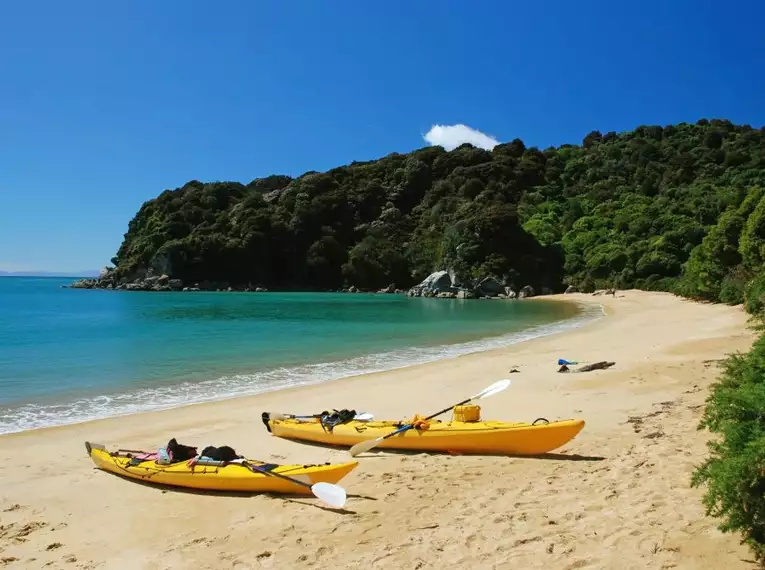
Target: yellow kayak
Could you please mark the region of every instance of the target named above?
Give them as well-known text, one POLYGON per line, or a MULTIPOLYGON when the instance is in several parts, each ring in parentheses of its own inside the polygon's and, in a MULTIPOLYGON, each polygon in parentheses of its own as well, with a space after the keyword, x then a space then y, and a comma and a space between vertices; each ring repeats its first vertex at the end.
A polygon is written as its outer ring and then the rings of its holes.
MULTIPOLYGON (((559 448, 577 436, 586 423, 580 418, 542 423, 507 422, 495 421, 449 421, 429 420, 425 429, 410 429, 380 442, 375 448, 445 452, 469 454, 540 455, 559 448)), ((352 420, 335 426, 329 431, 316 419, 272 419, 264 413, 263 420, 268 430, 274 435, 282 438, 347 447, 388 434, 407 423, 399 421, 364 421, 352 420)))
MULTIPOLYGON (((142 457, 152 455, 141 451, 126 452, 122 451, 110 452, 101 445, 86 442, 86 449, 96 467, 112 473, 155 484, 216 491, 311 494, 311 490, 306 487, 275 476, 268 475, 254 470, 243 464, 214 462, 207 464, 201 462, 191 466, 187 460, 167 465, 158 464, 154 459, 142 460, 142 457)), ((309 465, 275 465, 247 459, 246 462, 268 471, 300 480, 310 485, 321 482, 335 484, 359 465, 356 461, 337 464, 309 465)))

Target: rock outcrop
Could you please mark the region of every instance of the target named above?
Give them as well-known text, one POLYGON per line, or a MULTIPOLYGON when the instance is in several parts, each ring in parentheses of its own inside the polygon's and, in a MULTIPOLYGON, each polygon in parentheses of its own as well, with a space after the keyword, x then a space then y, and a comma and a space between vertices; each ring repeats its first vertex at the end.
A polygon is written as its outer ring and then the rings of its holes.
POLYGON ((96 287, 98 280, 94 278, 85 278, 77 281, 69 285, 68 288, 83 289, 91 289, 96 287))
MULTIPOLYGON (((411 297, 428 297, 470 299, 476 298, 483 299, 521 299, 536 296, 536 291, 532 286, 527 285, 517 292, 512 288, 493 276, 487 276, 471 287, 465 286, 458 287, 454 281, 455 275, 453 271, 438 271, 431 274, 419 284, 409 290, 406 294, 411 297)), ((548 287, 541 288, 542 294, 551 294, 552 292, 548 287)))
POLYGON ((616 290, 613 288, 608 288, 610 289, 605 289, 597 290, 591 294, 594 296, 603 295, 611 295, 615 297, 616 290))
POLYGON ((97 278, 82 279, 69 285, 68 288, 83 289, 99 289, 129 291, 152 291, 157 292, 178 291, 201 290, 198 284, 193 287, 186 287, 181 279, 173 279, 167 274, 155 275, 151 269, 147 272, 146 276, 134 278, 118 277, 114 268, 105 268, 97 278))
POLYGON ((528 286, 525 286, 520 290, 518 294, 518 298, 521 299, 535 296, 535 290, 530 285, 526 285, 528 286))
POLYGON ((494 297, 500 295, 500 294, 507 295, 504 284, 495 278, 490 276, 481 280, 478 284, 477 288, 483 296, 494 297))
POLYGON ((428 296, 434 296, 440 293, 456 293, 460 290, 453 285, 451 277, 447 271, 438 271, 431 274, 419 284, 409 290, 407 295, 411 297, 428 296))

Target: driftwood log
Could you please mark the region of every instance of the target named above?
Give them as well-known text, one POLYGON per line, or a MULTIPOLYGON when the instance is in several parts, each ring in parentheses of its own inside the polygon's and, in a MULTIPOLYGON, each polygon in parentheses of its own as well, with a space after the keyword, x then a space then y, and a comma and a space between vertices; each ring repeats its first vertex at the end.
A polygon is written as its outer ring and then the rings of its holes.
POLYGON ((559 368, 558 372, 562 373, 567 372, 574 372, 578 373, 610 368, 610 367, 615 365, 615 362, 601 361, 591 364, 585 365, 579 368, 580 369, 570 370, 567 365, 563 365, 559 368))

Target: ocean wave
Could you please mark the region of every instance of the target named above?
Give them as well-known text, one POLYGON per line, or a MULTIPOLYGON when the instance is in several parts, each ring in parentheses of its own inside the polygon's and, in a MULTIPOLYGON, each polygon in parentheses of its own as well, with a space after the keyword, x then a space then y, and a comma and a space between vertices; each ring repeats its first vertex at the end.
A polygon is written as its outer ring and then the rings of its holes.
POLYGON ((47 427, 74 424, 110 417, 181 407, 188 405, 222 400, 300 386, 310 385, 350 376, 401 368, 408 366, 507 346, 573 329, 603 317, 605 313, 602 306, 583 306, 582 311, 574 317, 500 336, 473 341, 432 347, 415 347, 357 357, 341 361, 318 363, 289 368, 277 368, 249 374, 239 374, 201 381, 130 390, 123 393, 95 396, 57 403, 34 404, 30 403, 0 409, 0 435, 47 427))

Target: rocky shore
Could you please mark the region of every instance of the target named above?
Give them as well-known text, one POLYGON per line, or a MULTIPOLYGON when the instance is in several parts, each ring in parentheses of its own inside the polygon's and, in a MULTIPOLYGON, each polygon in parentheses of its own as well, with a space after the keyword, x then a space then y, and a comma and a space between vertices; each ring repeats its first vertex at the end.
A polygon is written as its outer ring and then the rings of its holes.
POLYGON ((155 275, 150 271, 143 277, 132 279, 117 276, 114 269, 108 268, 101 272, 98 278, 85 278, 63 287, 77 289, 98 289, 109 290, 166 292, 177 291, 243 291, 266 292, 267 288, 259 287, 233 288, 228 283, 222 282, 203 281, 189 285, 178 279, 172 278, 167 274, 155 275))
MULTIPOLYGON (((454 274, 447 271, 437 271, 430 275, 418 285, 410 289, 406 294, 411 297, 427 297, 467 299, 476 298, 490 298, 519 299, 536 296, 536 291, 532 286, 526 285, 517 291, 491 276, 485 278, 473 285, 461 285, 459 281, 454 274)), ((545 288, 540 291, 542 295, 552 294, 552 290, 545 288)))
MULTIPOLYGON (((405 294, 410 297, 425 297, 463 299, 520 299, 554 293, 550 288, 543 288, 538 292, 530 285, 524 286, 517 291, 494 277, 488 276, 473 284, 461 284, 452 271, 435 271, 417 285, 407 290, 397 288, 393 283, 383 289, 375 291, 366 291, 353 286, 340 291, 350 293, 373 292, 381 294, 405 294)), ((63 287, 77 289, 90 289, 155 292, 202 291, 235 292, 268 292, 267 288, 259 286, 233 286, 226 282, 203 281, 192 283, 184 283, 181 279, 173 278, 166 274, 155 275, 150 271, 143 277, 131 279, 118 276, 114 269, 108 267, 96 278, 84 278, 63 287)), ((569 286, 564 293, 577 292, 576 288, 569 286)))

